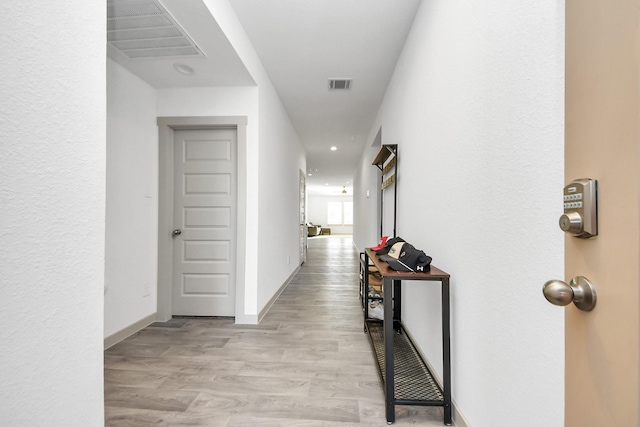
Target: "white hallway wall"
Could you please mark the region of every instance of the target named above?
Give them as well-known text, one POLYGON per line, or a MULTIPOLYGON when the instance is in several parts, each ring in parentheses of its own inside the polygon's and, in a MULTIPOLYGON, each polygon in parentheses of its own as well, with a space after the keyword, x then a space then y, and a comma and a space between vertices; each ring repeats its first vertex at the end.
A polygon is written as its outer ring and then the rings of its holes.
POLYGON ((299 259, 299 207, 298 190, 299 170, 306 170, 306 154, 277 94, 261 62, 228 1, 224 0, 204 0, 207 6, 245 65, 258 86, 258 133, 259 145, 253 155, 257 157, 257 164, 247 177, 248 193, 247 214, 247 264, 256 268, 246 270, 247 292, 245 303, 246 317, 258 316, 272 297, 298 266, 294 260, 299 259), (274 242, 279 242, 279 257, 272 256, 274 242))
POLYGON ((104 269, 105 139, 105 84, 105 9, 103 1, 70 0, 63 5, 43 1, 27 0, 0 4, 0 44, 3 56, 0 66, 0 291, 0 315, 3 349, 0 353, 0 402, 0 426, 103 426, 102 346, 104 269))
POLYGON ((381 146, 375 143, 371 146, 365 148, 357 170, 354 176, 354 193, 353 197, 354 207, 354 216, 353 235, 354 245, 361 250, 366 247, 371 247, 379 244, 380 230, 378 208, 380 181, 378 170, 372 163, 381 146))
MULTIPOLYGON (((298 249, 298 169, 306 170, 305 154, 297 137, 251 46, 242 44, 244 33, 231 10, 223 7, 224 2, 216 2, 217 9, 211 10, 214 16, 242 49, 258 87, 154 89, 112 61, 108 61, 109 81, 107 216, 107 247, 106 274, 108 287, 105 298, 105 338, 120 331, 155 312, 157 300, 156 278, 157 264, 157 242, 158 140, 156 116, 247 116, 247 218, 245 283, 237 286, 244 286, 245 303, 243 313, 236 313, 238 323, 255 323, 263 307, 297 267, 298 249), (282 246, 282 256, 278 260, 258 256, 260 246, 267 247, 277 240, 282 246), (152 283, 150 296, 144 296, 143 286, 148 280, 152 283)), ((261 253, 270 253, 268 247, 261 253)))
POLYGON ((260 214, 259 218, 258 291, 257 310, 259 315, 274 295, 300 265, 299 219, 300 215, 299 186, 299 173, 306 170, 306 154, 284 108, 263 69, 264 76, 256 79, 263 87, 260 93, 260 139, 259 198, 260 214), (274 242, 278 242, 277 246, 278 250, 274 252, 274 242))
POLYGON ((156 123, 156 90, 112 60, 107 58, 107 172, 105 274, 105 315, 104 336, 108 337, 156 312, 157 304, 157 245, 158 191, 158 129, 156 123), (149 287, 150 295, 145 295, 145 285, 149 287))
MULTIPOLYGON (((157 282, 158 152, 158 139, 157 116, 220 116, 241 115, 257 118, 257 88, 219 88, 163 89, 158 91, 113 61, 108 58, 107 63, 108 78, 107 145, 107 217, 105 317, 105 338, 120 331, 156 312, 157 302, 157 282), (143 286, 150 282, 150 294, 145 296, 143 286)), ((247 127, 250 144, 257 144, 257 119, 247 127)))
MULTIPOLYGON (((105 295, 105 338, 126 328, 156 311, 157 299, 157 243, 158 139, 157 116, 246 116, 252 119, 247 127, 248 151, 254 169, 257 169, 257 150, 257 87, 232 88, 199 88, 155 89, 113 61, 108 60, 108 137, 107 234, 106 275, 108 288, 105 295), (143 296, 142 287, 147 280, 152 280, 151 295, 147 297, 143 296), (151 189, 152 197, 147 197, 147 189, 151 189), (148 254, 152 258, 149 265, 147 258, 148 254)), ((255 291, 249 297, 256 301, 255 291)))
MULTIPOLYGON (((549 278, 563 277, 563 236, 557 227, 563 186, 564 4, 556 1, 528 2, 431 0, 422 3, 369 139, 373 140, 382 125, 382 143, 399 144, 398 234, 433 256, 434 264, 451 274, 453 399, 473 427, 528 426, 562 426, 564 402, 564 334, 563 310, 544 301, 540 286, 549 278)), ((410 281, 403 295, 403 317, 424 353, 442 375, 439 286, 419 286, 410 281)), ((367 171, 371 158, 365 158, 356 176, 357 192, 377 187, 367 171)), ((377 243, 370 227, 360 227, 354 240, 359 248, 377 243)), ((360 219, 372 207, 365 204, 362 194, 355 194, 360 219)), ((363 157, 372 156, 368 148, 363 157)))

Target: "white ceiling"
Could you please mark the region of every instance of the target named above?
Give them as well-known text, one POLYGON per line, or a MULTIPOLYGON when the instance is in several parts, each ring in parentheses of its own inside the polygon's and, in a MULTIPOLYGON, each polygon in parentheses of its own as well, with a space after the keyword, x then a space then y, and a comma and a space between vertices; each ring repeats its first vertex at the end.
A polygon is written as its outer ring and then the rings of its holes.
MULTIPOLYGON (((107 45, 108 56, 156 88, 184 87, 231 86, 248 86, 256 84, 202 0, 159 0, 160 4, 196 44, 205 56, 161 57, 154 57, 130 59, 111 45, 107 45), (175 62, 187 65, 195 71, 192 75, 184 75, 174 69, 175 62)), ((155 0, 108 0, 108 16, 128 14, 130 18, 135 18, 130 11, 141 5, 155 3, 155 0)), ((142 28, 151 28, 151 24, 147 25, 141 24, 142 28)))
MULTIPOLYGON (((420 0, 229 0, 260 58, 295 127, 307 153, 307 166, 312 175, 306 178, 310 194, 323 187, 331 188, 330 192, 339 193, 344 185, 350 190, 359 158, 368 136, 420 0), (330 92, 327 81, 332 78, 353 78, 351 90, 330 92), (337 151, 330 151, 331 146, 337 146, 337 151)), ((162 5, 204 53, 204 57, 130 59, 112 47, 107 50, 112 58, 157 88, 173 87, 231 86, 254 85, 253 80, 233 50, 230 44, 201 0, 159 0, 162 5), (194 75, 181 75, 173 67, 177 61, 195 69, 194 75)), ((127 2, 133 0, 109 0, 109 4, 127 2)))

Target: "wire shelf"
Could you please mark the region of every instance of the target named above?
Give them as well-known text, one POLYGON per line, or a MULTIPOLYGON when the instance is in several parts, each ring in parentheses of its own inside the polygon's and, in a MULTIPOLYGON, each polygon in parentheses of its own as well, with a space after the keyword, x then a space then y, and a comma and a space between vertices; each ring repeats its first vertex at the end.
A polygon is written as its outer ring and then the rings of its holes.
MULTIPOLYGON (((413 401, 417 404, 437 405, 444 405, 444 396, 433 376, 406 334, 402 331, 394 333, 394 385, 395 401, 413 401)), ((385 359, 383 323, 373 321, 367 323, 367 328, 372 343, 383 381, 386 381, 385 374, 385 359)))

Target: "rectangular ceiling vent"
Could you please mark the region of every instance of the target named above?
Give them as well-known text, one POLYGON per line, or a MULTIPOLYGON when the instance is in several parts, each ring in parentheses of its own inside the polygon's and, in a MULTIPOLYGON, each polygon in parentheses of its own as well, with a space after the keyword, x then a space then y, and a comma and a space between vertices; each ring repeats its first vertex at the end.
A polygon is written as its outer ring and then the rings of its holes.
POLYGON ((205 56, 195 43, 157 0, 107 0, 107 40, 109 44, 130 58, 149 58, 166 57, 205 56))
POLYGON ((351 87, 352 79, 329 79, 329 89, 332 90, 349 90, 351 87))

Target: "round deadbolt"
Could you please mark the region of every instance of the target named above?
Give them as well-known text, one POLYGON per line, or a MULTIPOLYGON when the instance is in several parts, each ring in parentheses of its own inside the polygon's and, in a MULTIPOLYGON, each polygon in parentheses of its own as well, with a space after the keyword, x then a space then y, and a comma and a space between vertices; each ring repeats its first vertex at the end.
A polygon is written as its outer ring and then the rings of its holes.
POLYGON ((576 212, 570 212, 562 215, 559 220, 559 225, 562 230, 571 234, 579 234, 583 229, 583 223, 582 218, 580 214, 576 212))

